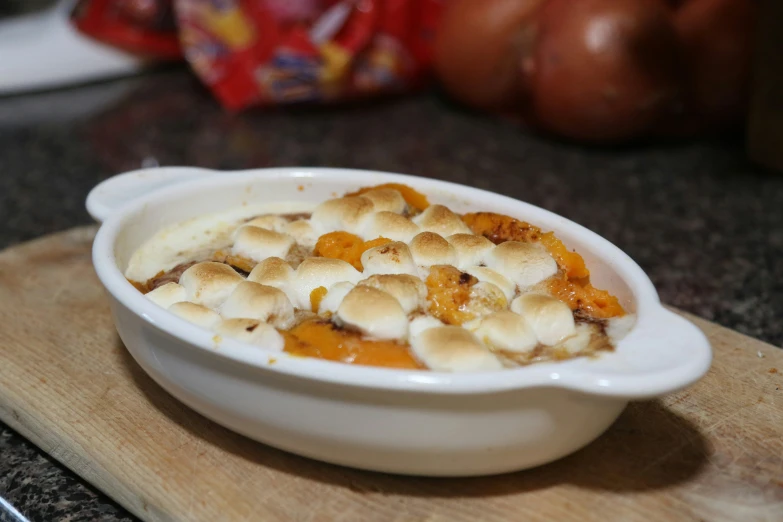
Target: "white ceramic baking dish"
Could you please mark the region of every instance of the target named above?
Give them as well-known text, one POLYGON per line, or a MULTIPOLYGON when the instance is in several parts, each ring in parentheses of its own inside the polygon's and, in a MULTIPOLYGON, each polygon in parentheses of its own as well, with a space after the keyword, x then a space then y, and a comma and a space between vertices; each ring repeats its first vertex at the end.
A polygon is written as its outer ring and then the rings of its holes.
POLYGON ((630 400, 656 397, 686 387, 705 374, 712 358, 709 343, 697 327, 662 307, 654 287, 639 266, 615 246, 585 228, 546 210, 497 194, 445 182, 404 175, 343 169, 279 168, 225 173, 191 168, 161 168, 132 172, 107 180, 92 191, 86 203, 91 214, 103 223, 94 241, 93 260, 98 276, 108 292, 117 331, 135 360, 158 384, 191 408, 226 427, 269 445, 316 459, 359 468, 405 474, 455 476, 491 474, 527 468, 555 460, 588 444, 610 426, 630 400), (404 182, 458 212, 488 210, 519 218, 555 232, 569 246, 582 254, 597 286, 609 289, 638 320, 614 352, 595 359, 584 358, 484 373, 457 374, 375 368, 273 354, 231 339, 218 340, 212 332, 192 325, 151 302, 126 281, 122 274, 134 250, 161 228, 197 216, 251 203, 301 201, 317 203, 356 188, 387 182, 404 182))

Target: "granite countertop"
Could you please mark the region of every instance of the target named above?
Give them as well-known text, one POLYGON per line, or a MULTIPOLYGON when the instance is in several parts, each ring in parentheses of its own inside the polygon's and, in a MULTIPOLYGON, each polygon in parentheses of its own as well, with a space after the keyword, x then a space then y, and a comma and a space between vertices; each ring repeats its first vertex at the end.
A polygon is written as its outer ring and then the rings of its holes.
MULTIPOLYGON (((89 189, 99 181, 117 172, 153 165, 194 165, 223 169, 291 165, 340 166, 404 172, 444 179, 500 192, 555 211, 590 228, 621 247, 648 272, 665 302, 779 346, 783 343, 783 201, 783 175, 757 169, 745 158, 741 137, 728 137, 682 145, 650 145, 616 149, 596 149, 555 142, 524 134, 514 126, 457 109, 434 94, 425 93, 401 99, 312 111, 281 109, 233 115, 223 111, 185 70, 175 69, 135 78, 57 92, 0 99, 0 247, 90 222, 82 204, 89 189)), ((125 511, 2 424, 0 428, 0 496, 31 520, 133 520, 125 511)), ((15 520, 8 509, 0 520, 15 520)))

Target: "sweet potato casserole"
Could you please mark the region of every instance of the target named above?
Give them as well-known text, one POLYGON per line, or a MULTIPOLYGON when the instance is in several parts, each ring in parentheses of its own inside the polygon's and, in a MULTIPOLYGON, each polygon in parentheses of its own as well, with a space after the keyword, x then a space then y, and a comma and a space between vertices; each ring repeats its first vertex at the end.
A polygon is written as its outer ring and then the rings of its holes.
POLYGON ((272 212, 240 217, 238 213, 213 216, 161 231, 134 254, 125 276, 152 301, 191 323, 267 350, 362 365, 454 372, 493 370, 544 361, 594 355, 611 349, 631 318, 613 295, 590 284, 590 273, 581 256, 567 248, 554 234, 510 217, 489 212, 458 215, 444 205, 430 204, 425 196, 404 185, 388 184, 362 189, 322 203, 306 212, 272 212))

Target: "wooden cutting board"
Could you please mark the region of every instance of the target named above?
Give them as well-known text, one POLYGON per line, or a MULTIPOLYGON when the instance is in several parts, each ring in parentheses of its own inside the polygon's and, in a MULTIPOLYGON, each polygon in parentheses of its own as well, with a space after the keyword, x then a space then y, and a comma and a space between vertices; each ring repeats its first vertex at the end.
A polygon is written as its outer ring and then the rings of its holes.
POLYGON ((536 469, 501 476, 466 479, 424 479, 357 471, 290 455, 236 435, 180 405, 145 375, 124 349, 113 328, 104 293, 92 270, 89 251, 95 228, 80 228, 15 247, 0 254, 0 419, 140 517, 150 521, 178 520, 349 521, 391 520, 404 521, 624 521, 783 521, 783 351, 714 324, 691 317, 711 338, 716 358, 710 374, 693 388, 659 400, 632 404, 606 434, 577 454, 536 469))

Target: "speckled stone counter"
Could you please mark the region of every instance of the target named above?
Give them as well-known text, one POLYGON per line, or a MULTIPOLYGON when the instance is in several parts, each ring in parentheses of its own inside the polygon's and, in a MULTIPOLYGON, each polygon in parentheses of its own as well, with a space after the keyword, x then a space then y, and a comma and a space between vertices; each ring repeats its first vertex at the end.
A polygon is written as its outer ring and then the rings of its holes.
MULTIPOLYGON (((89 222, 82 203, 90 187, 116 172, 154 165, 194 165, 224 169, 292 165, 356 167, 410 173, 458 182, 503 193, 555 211, 590 228, 621 247, 647 271, 667 303, 780 346, 783 341, 783 176, 753 167, 744 156, 741 138, 726 138, 683 145, 640 146, 618 149, 591 149, 527 136, 514 126, 461 111, 432 94, 342 108, 258 111, 233 116, 221 110, 184 70, 171 70, 142 77, 53 93, 0 99, 0 247, 89 222)), ((125 511, 5 427, 0 433, 0 495, 30 520, 132 520, 125 511)), ((7 513, 0 520, 15 520, 7 513)))

